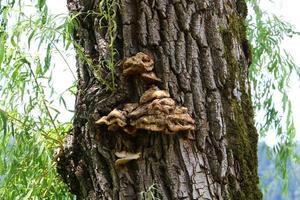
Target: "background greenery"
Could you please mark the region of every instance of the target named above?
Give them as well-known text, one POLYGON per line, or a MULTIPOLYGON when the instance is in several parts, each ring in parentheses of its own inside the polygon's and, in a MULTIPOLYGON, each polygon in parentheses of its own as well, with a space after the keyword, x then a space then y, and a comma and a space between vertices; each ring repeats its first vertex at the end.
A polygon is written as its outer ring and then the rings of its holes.
MULTIPOLYGON (((0 4, 0 126, 0 140, 1 144, 0 155, 0 199, 74 199, 55 172, 54 151, 63 144, 63 139, 71 126, 74 101, 74 96, 76 92, 76 76, 72 69, 74 65, 70 63, 68 57, 75 57, 73 45, 81 58, 92 65, 78 46, 72 42, 72 32, 77 25, 76 17, 82 13, 74 13, 71 17, 67 13, 54 15, 50 13, 45 0, 2 0, 0 4), (63 77, 70 77, 70 84, 62 91, 58 91, 54 84, 63 71, 63 77), (61 61, 55 65, 54 55, 59 56, 61 61)), ((253 59, 249 75, 252 87, 253 101, 257 115, 257 127, 261 137, 272 131, 277 132, 278 142, 274 147, 269 147, 263 144, 259 144, 259 172, 261 179, 261 187, 266 199, 300 199, 300 189, 297 175, 299 171, 299 158, 297 154, 295 138, 295 130, 290 99, 287 91, 293 74, 300 75, 299 69, 285 50, 281 48, 281 43, 284 38, 299 35, 291 25, 276 16, 266 13, 260 9, 260 0, 247 0, 250 14, 247 19, 248 37, 253 47, 253 59), (275 97, 280 99, 279 103, 274 101, 275 97)), ((111 11, 102 11, 103 16, 112 18, 115 12, 111 11)), ((114 63, 110 59, 107 63, 114 63)), ((111 24, 115 28, 113 20, 111 24)))
MULTIPOLYGON (((265 143, 261 142, 258 147, 259 167, 259 173, 262 191, 264 195, 264 200, 286 200, 284 199, 293 200, 298 200, 300 196, 300 168, 299 161, 295 162, 289 160, 286 167, 287 168, 288 178, 287 182, 288 186, 288 191, 285 193, 282 192, 283 184, 283 177, 280 176, 280 174, 276 173, 276 167, 274 162, 272 159, 272 155, 270 155, 269 148, 265 143)), ((300 143, 298 142, 295 152, 300 155, 300 143)))

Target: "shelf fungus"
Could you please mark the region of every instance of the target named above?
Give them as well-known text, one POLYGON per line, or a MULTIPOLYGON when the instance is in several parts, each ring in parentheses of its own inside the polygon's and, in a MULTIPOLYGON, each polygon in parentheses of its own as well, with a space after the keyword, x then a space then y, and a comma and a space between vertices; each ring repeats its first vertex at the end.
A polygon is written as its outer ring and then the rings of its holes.
POLYGON ((138 75, 144 80, 150 83, 161 82, 161 78, 160 80, 153 71, 154 67, 154 62, 152 58, 147 54, 140 52, 133 56, 128 58, 124 60, 122 65, 123 69, 123 75, 125 76, 138 75))
POLYGON ((115 152, 116 157, 117 157, 119 158, 115 161, 115 165, 118 167, 122 166, 129 162, 133 160, 136 160, 140 158, 141 154, 142 153, 132 153, 124 151, 120 151, 122 152, 115 152))
POLYGON ((100 124, 98 125, 104 124, 108 126, 108 130, 112 131, 116 131, 118 129, 126 126, 127 125, 126 120, 126 118, 124 114, 124 111, 119 111, 121 110, 114 109, 114 110, 110 112, 107 116, 104 116, 97 121, 96 120, 96 124, 100 124))
POLYGON ((118 127, 128 133, 132 134, 136 132, 136 130, 141 129, 168 134, 175 134, 176 132, 194 130, 195 128, 195 123, 191 116, 189 115, 186 107, 176 105, 176 102, 172 99, 167 91, 161 90, 157 86, 153 86, 145 92, 140 98, 139 103, 126 104, 122 111, 116 109, 96 122, 98 124, 106 124, 109 130, 114 130, 118 127))

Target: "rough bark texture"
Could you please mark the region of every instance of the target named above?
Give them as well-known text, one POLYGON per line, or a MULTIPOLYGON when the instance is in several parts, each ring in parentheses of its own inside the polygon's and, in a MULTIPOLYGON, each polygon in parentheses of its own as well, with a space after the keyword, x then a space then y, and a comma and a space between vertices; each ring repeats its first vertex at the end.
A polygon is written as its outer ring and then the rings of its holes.
MULTIPOLYGON (((129 102, 136 102, 147 87, 141 80, 134 78, 124 79, 119 71, 116 65, 116 77, 117 89, 113 92, 106 90, 104 85, 96 80, 87 64, 79 60, 77 64, 79 77, 74 128, 67 137, 57 165, 58 171, 69 186, 71 191, 80 199, 151 199, 149 193, 160 199, 250 199, 257 200, 262 198, 258 186, 257 163, 257 134, 254 124, 249 85, 247 75, 251 55, 245 35, 244 19, 247 13, 244 0, 194 0, 120 0, 118 14, 118 32, 116 46, 119 52, 118 60, 131 56, 139 52, 148 52, 154 56, 156 74, 162 81, 160 88, 168 91, 177 104, 187 107, 190 114, 196 122, 196 129, 187 138, 185 133, 171 135, 140 130, 134 137, 121 132, 110 132, 104 127, 99 127, 95 123, 100 117, 106 115, 112 110, 129 102), (122 168, 116 168, 115 163, 116 159, 115 151, 141 152, 141 158, 130 162, 122 168)), ((106 31, 99 31, 99 20, 96 15, 84 15, 89 9, 98 12, 99 0, 68 0, 68 6, 71 12, 83 12, 79 17, 80 26, 74 35, 77 42, 83 47, 85 52, 95 63, 104 58, 107 39, 106 31)), ((103 69, 102 73, 110 77, 109 71, 103 69)))

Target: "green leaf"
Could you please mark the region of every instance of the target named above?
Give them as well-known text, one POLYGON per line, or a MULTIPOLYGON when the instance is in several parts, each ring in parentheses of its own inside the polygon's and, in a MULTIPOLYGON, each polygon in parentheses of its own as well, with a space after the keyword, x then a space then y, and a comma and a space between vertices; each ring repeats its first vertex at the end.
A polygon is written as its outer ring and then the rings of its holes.
POLYGON ((0 109, 0 126, 1 124, 0 128, 1 128, 0 130, 3 131, 3 138, 4 140, 7 132, 7 119, 8 121, 7 117, 7 114, 4 110, 0 109))
POLYGON ((30 47, 31 41, 35 34, 36 30, 34 29, 30 34, 28 37, 27 41, 28 45, 29 49, 30 47))
POLYGON ((1 33, 0 40, 0 68, 1 66, 2 65, 5 54, 5 49, 6 39, 6 35, 5 33, 1 33))
POLYGON ((24 196, 24 200, 26 200, 30 199, 31 195, 33 191, 33 188, 31 188, 27 193, 25 197, 24 196))
POLYGON ((38 0, 38 7, 41 12, 42 9, 45 5, 46 0, 38 0))
POLYGON ((50 66, 51 62, 51 44, 48 44, 46 52, 46 55, 44 61, 44 68, 43 73, 46 73, 48 70, 50 66))

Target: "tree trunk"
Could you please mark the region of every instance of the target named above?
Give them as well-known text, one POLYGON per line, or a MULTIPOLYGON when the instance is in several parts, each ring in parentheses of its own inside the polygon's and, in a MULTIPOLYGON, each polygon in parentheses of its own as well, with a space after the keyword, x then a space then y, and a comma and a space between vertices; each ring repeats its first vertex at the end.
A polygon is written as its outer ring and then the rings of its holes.
MULTIPOLYGON (((245 0, 230 0, 218 1, 198 0, 194 1, 184 0, 146 0, 142 1, 120 0, 116 19, 117 28, 115 44, 118 54, 114 59, 118 61, 143 51, 152 56, 155 64, 154 71, 162 81, 156 84, 160 89, 168 91, 177 104, 186 107, 190 115, 195 120, 196 130, 170 134, 159 132, 140 130, 133 136, 121 131, 109 131, 106 126, 99 126, 95 122, 103 116, 107 115, 115 108, 121 109, 124 104, 138 102, 140 97, 149 87, 144 81, 134 77, 124 77, 121 71, 121 64, 115 66, 115 70, 109 70, 100 62, 109 57, 108 44, 108 20, 99 18, 99 0, 68 0, 68 6, 71 13, 79 12, 78 19, 79 25, 74 34, 75 42, 84 48, 84 54, 93 61, 93 65, 102 66, 101 73, 109 84, 113 84, 111 76, 115 79, 116 88, 112 91, 107 89, 107 84, 97 80, 91 66, 78 55, 78 89, 74 122, 74 127, 65 140, 65 144, 58 157, 57 164, 58 171, 78 199, 169 199, 252 199, 257 200, 262 198, 258 185, 257 164, 257 141, 258 137, 254 124, 250 90, 247 77, 251 54, 246 37, 244 21, 247 11, 245 0), (116 153, 121 151, 140 153, 140 158, 129 162, 121 167, 116 165, 116 153)), ((103 3, 103 9, 108 10, 109 6, 103 3)))

